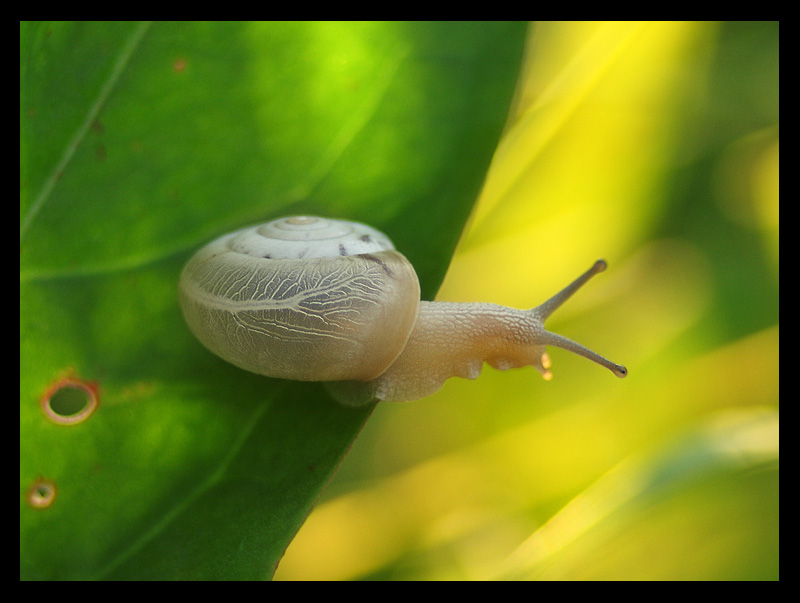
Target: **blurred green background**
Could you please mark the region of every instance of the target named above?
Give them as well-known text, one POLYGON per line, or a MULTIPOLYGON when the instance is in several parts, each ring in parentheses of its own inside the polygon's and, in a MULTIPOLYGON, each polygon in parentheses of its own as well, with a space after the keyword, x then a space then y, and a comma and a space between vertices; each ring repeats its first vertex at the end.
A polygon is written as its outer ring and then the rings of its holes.
POLYGON ((526 308, 541 302, 602 256, 610 266, 549 319, 549 328, 574 338, 629 368, 625 381, 565 351, 552 350, 554 380, 545 383, 532 368, 504 373, 487 368, 476 382, 454 379, 424 403, 379 405, 318 507, 291 546, 275 578, 776 579, 778 575, 778 27, 776 23, 537 23, 531 29, 521 87, 485 186, 437 299, 490 301, 526 308))
POLYGON ((541 22, 533 24, 65 24, 21 26, 20 554, 22 578, 269 577, 289 540, 275 579, 778 579, 778 23, 541 22), (229 367, 203 350, 182 325, 174 289, 181 266, 194 248, 228 230, 277 215, 314 211, 366 221, 387 231, 417 267, 426 298, 533 307, 604 256, 610 266, 549 319, 547 326, 628 367, 624 381, 571 353, 551 348, 553 380, 545 383, 532 368, 502 372, 487 367, 477 381, 453 379, 428 400, 355 411, 335 408, 319 386, 268 380, 229 367), (39 408, 42 391, 67 371, 100 385, 101 407, 89 420, 71 427, 49 424, 39 408), (40 477, 56 481, 59 495, 48 509, 31 509, 30 488, 40 477))

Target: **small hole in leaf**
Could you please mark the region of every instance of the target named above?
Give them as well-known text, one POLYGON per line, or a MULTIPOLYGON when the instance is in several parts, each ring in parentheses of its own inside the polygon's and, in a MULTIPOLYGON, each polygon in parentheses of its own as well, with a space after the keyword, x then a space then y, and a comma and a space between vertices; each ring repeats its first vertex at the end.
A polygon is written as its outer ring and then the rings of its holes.
POLYGON ((55 499, 57 491, 54 482, 40 478, 28 489, 26 498, 29 505, 38 509, 43 509, 49 507, 55 499))
POLYGON ((42 407, 47 418, 56 423, 70 425, 79 423, 87 419, 96 409, 98 405, 97 388, 95 384, 82 381, 73 377, 68 377, 58 381, 46 392, 42 399, 42 407))

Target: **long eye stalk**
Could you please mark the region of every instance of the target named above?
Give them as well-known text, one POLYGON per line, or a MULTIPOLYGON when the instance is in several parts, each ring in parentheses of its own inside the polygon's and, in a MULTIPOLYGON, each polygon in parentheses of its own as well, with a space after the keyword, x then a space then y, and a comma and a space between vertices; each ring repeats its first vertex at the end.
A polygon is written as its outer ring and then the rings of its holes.
MULTIPOLYGON (((545 320, 580 288, 595 275, 605 270, 607 266, 606 262, 600 259, 588 270, 569 285, 536 308, 529 311, 543 324, 545 320)), ((612 362, 580 344, 558 334, 543 330, 539 336, 540 342, 546 345, 550 345, 562 348, 582 356, 610 370, 618 377, 622 378, 628 375, 626 367, 612 362)))

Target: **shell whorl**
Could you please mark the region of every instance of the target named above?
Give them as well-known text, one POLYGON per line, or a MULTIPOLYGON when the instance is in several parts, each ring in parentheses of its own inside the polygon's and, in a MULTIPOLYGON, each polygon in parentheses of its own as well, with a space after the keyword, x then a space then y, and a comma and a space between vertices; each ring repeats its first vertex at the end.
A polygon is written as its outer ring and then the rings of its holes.
POLYGON ((386 235, 371 227, 360 223, 309 216, 294 216, 279 219, 263 224, 245 228, 221 237, 218 241, 232 251, 259 258, 276 259, 303 259, 370 254, 394 249, 393 245, 386 235))

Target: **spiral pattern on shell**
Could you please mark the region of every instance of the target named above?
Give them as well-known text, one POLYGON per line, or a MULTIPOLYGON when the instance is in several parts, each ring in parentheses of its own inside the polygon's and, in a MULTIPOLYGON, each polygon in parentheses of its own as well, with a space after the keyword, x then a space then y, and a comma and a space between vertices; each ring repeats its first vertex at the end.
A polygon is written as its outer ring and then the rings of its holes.
POLYGON ((279 219, 263 224, 242 229, 219 238, 233 251, 260 258, 275 259, 303 259, 358 255, 381 252, 394 249, 393 245, 386 235, 371 227, 361 223, 308 216, 293 216, 279 219))

